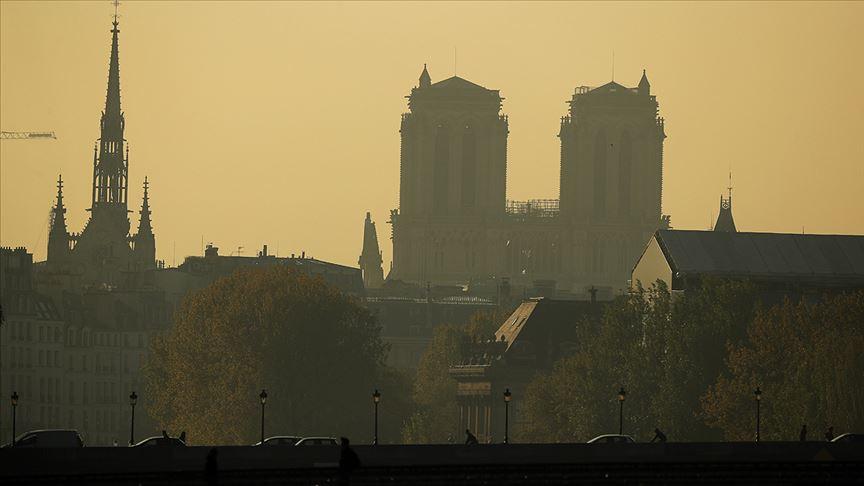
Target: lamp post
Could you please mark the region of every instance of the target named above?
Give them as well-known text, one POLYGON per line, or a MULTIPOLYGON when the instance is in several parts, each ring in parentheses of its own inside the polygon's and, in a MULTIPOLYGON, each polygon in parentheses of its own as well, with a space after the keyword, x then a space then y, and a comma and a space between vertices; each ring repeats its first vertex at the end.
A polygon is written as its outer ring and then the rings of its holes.
POLYGON ((512 399, 512 395, 508 387, 503 394, 505 405, 505 424, 504 443, 507 444, 509 443, 509 404, 512 399))
POLYGON ((761 396, 762 392, 758 385, 754 392, 756 404, 756 443, 760 442, 760 423, 761 419, 760 412, 761 396))
POLYGON ((129 444, 130 446, 134 445, 134 437, 135 415, 135 405, 136 407, 138 397, 136 392, 134 390, 129 396, 129 402, 131 409, 131 415, 130 438, 129 444))
POLYGON ((380 393, 376 388, 372 395, 374 406, 374 430, 373 445, 378 445, 378 407, 381 397, 380 393))
POLYGON ((12 446, 15 447, 16 433, 16 411, 19 397, 16 391, 13 391, 11 396, 12 416, 12 446))
POLYGON ((623 404, 625 400, 626 396, 626 392, 622 385, 619 391, 617 398, 619 402, 619 435, 623 435, 623 404))
POLYGON ((264 435, 264 411, 267 398, 267 394, 266 389, 262 389, 261 393, 259 395, 261 406, 261 430, 260 441, 263 446, 265 436, 264 435))

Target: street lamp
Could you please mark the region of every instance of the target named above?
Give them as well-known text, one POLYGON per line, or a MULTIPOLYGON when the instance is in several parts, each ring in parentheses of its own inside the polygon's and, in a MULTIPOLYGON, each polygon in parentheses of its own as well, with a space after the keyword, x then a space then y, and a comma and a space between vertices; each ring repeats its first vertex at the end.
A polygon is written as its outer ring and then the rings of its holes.
POLYGON ((623 404, 625 400, 626 396, 626 392, 622 385, 619 391, 617 398, 619 402, 619 435, 623 435, 623 404))
POLYGON ((13 391, 11 396, 12 414, 12 446, 15 447, 16 431, 16 411, 19 397, 16 391, 13 391))
POLYGON ((761 396, 762 392, 758 385, 754 392, 756 403, 756 443, 760 442, 760 421, 761 419, 760 412, 761 396))
POLYGON ((131 416, 130 439, 129 444, 130 446, 134 444, 134 435, 135 413, 135 405, 136 407, 138 397, 136 392, 134 390, 129 396, 129 402, 131 409, 131 416))
POLYGON ((374 406, 374 432, 373 445, 378 445, 378 407, 381 397, 380 393, 376 388, 372 395, 374 406))
POLYGON ((505 425, 504 442, 505 444, 509 443, 509 404, 512 399, 512 395, 508 387, 503 394, 505 405, 505 425))
POLYGON ((264 410, 267 398, 267 394, 266 389, 262 389, 261 393, 259 395, 261 406, 261 437, 260 439, 262 446, 264 442, 264 410))

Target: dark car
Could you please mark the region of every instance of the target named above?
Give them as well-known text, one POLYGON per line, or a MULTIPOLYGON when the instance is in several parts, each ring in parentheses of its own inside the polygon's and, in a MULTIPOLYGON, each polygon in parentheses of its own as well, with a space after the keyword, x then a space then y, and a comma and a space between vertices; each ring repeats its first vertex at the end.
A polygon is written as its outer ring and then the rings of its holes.
POLYGON ((298 441, 295 446, 337 446, 339 445, 336 439, 331 437, 307 437, 298 441))
POLYGON ((864 434, 849 433, 845 433, 833 439, 831 442, 844 443, 864 443, 864 434))
POLYGON ((272 437, 266 438, 263 442, 259 442, 253 445, 255 446, 259 446, 263 445, 268 446, 292 446, 302 439, 301 437, 291 436, 274 436, 272 437))
POLYGON ((588 443, 635 443, 635 441, 632 437, 628 435, 612 434, 606 434, 594 438, 588 441, 588 443))
POLYGON ((149 447, 153 446, 170 447, 184 447, 187 445, 183 441, 178 438, 170 437, 164 437, 155 436, 143 440, 133 446, 134 447, 149 447))
MULTIPOLYGON (((15 440, 14 447, 45 448, 79 448, 84 446, 83 442, 79 434, 76 430, 62 429, 48 429, 46 430, 36 430, 27 432, 21 435, 15 440)), ((5 447, 9 447, 8 443, 5 447)))

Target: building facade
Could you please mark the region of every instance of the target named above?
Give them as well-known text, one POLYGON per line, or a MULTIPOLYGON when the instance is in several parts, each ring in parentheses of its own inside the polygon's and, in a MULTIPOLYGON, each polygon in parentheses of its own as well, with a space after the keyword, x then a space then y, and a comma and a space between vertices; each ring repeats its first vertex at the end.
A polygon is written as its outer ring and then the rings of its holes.
POLYGON ((561 173, 559 198, 518 201, 506 200, 508 117, 501 112, 502 98, 497 90, 488 89, 456 76, 433 84, 425 65, 418 84, 408 97, 409 112, 402 115, 399 208, 391 211, 393 260, 388 279, 418 284, 466 284, 508 278, 514 287, 548 287, 568 293, 584 293, 588 287, 625 288, 633 264, 655 229, 669 223, 661 214, 664 120, 658 116, 658 104, 644 72, 638 87, 628 88, 614 82, 595 88, 578 87, 570 102, 570 112, 561 119, 561 173))

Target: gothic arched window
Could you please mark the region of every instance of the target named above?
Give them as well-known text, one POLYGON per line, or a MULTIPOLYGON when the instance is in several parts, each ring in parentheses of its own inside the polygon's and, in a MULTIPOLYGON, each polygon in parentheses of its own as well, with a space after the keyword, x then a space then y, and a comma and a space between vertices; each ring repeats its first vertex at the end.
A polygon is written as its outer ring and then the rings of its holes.
POLYGON ((473 208, 476 203, 476 138, 471 126, 466 126, 462 138, 462 195, 461 199, 463 208, 473 208))
POLYGON ((606 174, 607 166, 606 162, 607 156, 607 143, 605 130, 601 128, 596 135, 594 145, 594 167, 593 165, 594 179, 593 190, 594 198, 593 205, 595 217, 601 218, 605 216, 606 210, 606 174))
POLYGON ((436 135, 435 144, 435 149, 433 163, 433 212, 441 214, 446 214, 447 210, 449 190, 449 152, 450 148, 449 131, 448 127, 444 125, 439 125, 436 135))
POLYGON ((618 198, 619 204, 619 215, 624 216, 629 216, 631 211, 631 196, 632 188, 631 181, 632 159, 632 142, 629 132, 625 130, 622 134, 619 150, 618 198))

